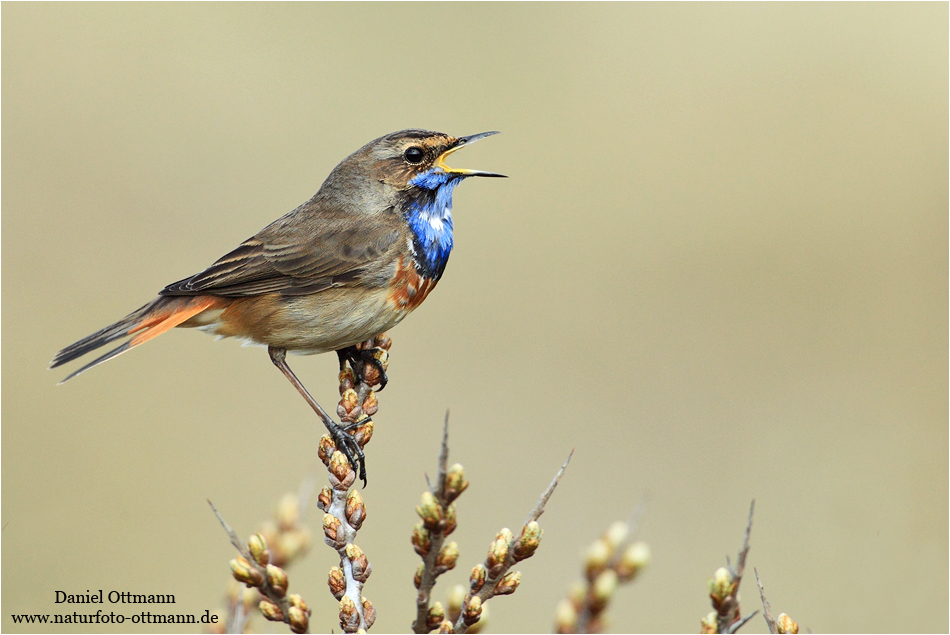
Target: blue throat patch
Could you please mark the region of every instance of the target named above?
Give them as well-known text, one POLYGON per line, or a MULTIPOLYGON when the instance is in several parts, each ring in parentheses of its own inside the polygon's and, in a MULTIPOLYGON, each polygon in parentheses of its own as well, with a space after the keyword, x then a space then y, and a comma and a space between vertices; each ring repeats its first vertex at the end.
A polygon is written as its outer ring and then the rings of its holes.
POLYGON ((406 210, 406 217, 413 234, 413 244, 416 254, 416 265, 421 276, 438 280, 443 273, 453 246, 453 223, 451 212, 453 191, 465 176, 449 174, 437 168, 418 175, 408 183, 417 188, 406 210))

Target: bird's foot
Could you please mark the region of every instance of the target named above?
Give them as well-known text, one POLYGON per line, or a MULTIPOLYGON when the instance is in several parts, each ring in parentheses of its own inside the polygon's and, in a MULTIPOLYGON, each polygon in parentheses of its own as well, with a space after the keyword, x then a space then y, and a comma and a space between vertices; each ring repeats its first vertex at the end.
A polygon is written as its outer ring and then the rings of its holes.
POLYGON ((336 447, 347 459, 349 463, 358 474, 365 488, 367 481, 365 462, 365 454, 360 444, 350 431, 355 429, 367 423, 369 419, 367 418, 358 422, 339 424, 334 423, 333 427, 327 426, 328 431, 336 447))
POLYGON ((349 362, 356 376, 357 382, 363 382, 373 387, 378 386, 377 392, 383 390, 389 381, 384 364, 377 356, 377 351, 385 350, 377 347, 359 348, 355 345, 337 351, 342 371, 346 362, 349 362))

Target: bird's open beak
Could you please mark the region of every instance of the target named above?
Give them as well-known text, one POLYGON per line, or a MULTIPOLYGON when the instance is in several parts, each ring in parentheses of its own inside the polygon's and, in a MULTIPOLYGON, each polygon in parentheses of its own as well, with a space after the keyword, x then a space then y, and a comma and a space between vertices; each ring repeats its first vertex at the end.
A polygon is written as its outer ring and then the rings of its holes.
POLYGON ((477 170, 450 168, 444 162, 447 156, 461 148, 472 144, 479 140, 492 135, 498 134, 498 131, 491 131, 462 137, 458 139, 455 145, 444 152, 437 160, 434 167, 440 168, 446 173, 467 176, 497 177, 506 178, 508 177, 502 174, 477 170))

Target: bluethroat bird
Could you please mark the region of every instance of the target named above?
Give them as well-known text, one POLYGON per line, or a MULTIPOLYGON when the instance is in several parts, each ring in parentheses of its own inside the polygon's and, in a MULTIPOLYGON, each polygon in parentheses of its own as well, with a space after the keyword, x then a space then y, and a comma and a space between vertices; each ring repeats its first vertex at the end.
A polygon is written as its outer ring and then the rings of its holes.
POLYGON ((195 327, 220 336, 232 336, 267 346, 270 358, 319 416, 340 449, 365 481, 365 459, 361 447, 317 403, 287 364, 286 353, 311 354, 337 351, 342 364, 346 358, 357 362, 362 353, 353 346, 390 329, 424 301, 443 275, 453 244, 452 196, 455 188, 467 176, 504 177, 496 173, 447 167, 445 160, 450 154, 496 132, 459 137, 423 130, 405 130, 379 137, 340 162, 311 199, 268 226, 203 271, 164 288, 154 300, 115 323, 59 351, 49 367, 58 367, 118 339, 130 339, 67 376, 64 382, 175 327, 195 327))

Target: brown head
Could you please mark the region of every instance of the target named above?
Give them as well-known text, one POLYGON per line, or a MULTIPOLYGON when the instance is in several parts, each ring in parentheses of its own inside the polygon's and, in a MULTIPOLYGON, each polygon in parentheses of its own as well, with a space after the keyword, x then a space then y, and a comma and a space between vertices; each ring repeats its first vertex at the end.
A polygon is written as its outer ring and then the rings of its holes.
POLYGON ((319 196, 356 203, 366 210, 393 205, 393 199, 413 189, 435 191, 448 182, 456 182, 469 176, 505 177, 500 174, 485 171, 451 168, 445 162, 448 156, 459 149, 498 132, 489 132, 459 137, 454 137, 443 133, 416 129, 409 129, 388 134, 370 142, 342 161, 331 173, 321 188, 319 196))

